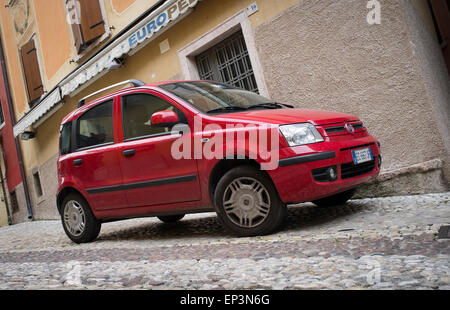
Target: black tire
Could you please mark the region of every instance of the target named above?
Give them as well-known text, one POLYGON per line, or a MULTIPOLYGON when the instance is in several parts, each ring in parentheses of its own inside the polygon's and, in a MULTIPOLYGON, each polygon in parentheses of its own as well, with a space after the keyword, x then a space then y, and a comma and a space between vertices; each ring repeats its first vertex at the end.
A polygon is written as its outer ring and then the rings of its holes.
POLYGON ((334 206, 343 205, 349 200, 352 198, 356 191, 356 189, 352 189, 332 196, 313 201, 312 202, 318 206, 323 207, 330 207, 334 206))
POLYGON ((63 227, 65 232, 70 239, 74 242, 78 244, 91 242, 97 238, 100 232, 101 228, 101 222, 95 218, 87 201, 80 195, 75 193, 71 193, 65 197, 62 204, 61 217, 63 227), (82 218, 84 218, 84 223, 83 228, 75 232, 71 231, 68 217, 70 217, 68 213, 71 213, 68 211, 66 215, 66 209, 73 208, 69 204, 75 203, 78 208, 82 210, 82 218))
POLYGON ((286 217, 287 211, 286 206, 279 197, 275 187, 269 177, 262 171, 254 167, 246 166, 239 166, 227 172, 219 181, 215 189, 214 196, 214 203, 219 220, 226 229, 233 234, 239 237, 246 237, 271 234, 280 228, 286 217), (246 214, 255 213, 262 213, 254 217, 250 220, 247 216, 242 216, 244 220, 234 213, 246 214), (234 182, 243 183, 242 187, 231 194, 234 182), (235 207, 231 209, 229 201, 232 200, 233 194, 238 202, 234 203, 235 207), (264 211, 261 211, 261 206, 260 202, 264 203, 264 211), (252 189, 255 196, 251 196, 252 189), (223 204, 228 204, 227 208, 223 204), (229 196, 229 200, 225 201, 229 196), (250 187, 255 186, 255 189, 250 187))
POLYGON ((183 214, 179 215, 163 216, 158 216, 158 219, 165 223, 173 223, 177 222, 183 218, 184 218, 185 215, 183 214))

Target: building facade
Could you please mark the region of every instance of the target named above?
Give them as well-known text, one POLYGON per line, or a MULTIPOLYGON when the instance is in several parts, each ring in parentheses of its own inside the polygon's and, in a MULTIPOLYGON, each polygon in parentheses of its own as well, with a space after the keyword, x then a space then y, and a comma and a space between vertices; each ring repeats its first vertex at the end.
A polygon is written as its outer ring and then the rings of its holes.
POLYGON ((12 134, 20 146, 25 181, 12 182, 8 188, 18 202, 11 216, 16 223, 30 218, 39 219, 59 218, 56 209, 58 139, 61 119, 75 109, 79 100, 101 88, 129 79, 138 79, 149 83, 168 80, 195 79, 217 80, 258 92, 275 100, 303 108, 334 110, 358 115, 372 134, 380 140, 384 157, 383 172, 379 181, 361 195, 405 194, 448 190, 450 175, 450 56, 446 43, 450 37, 450 0, 345 0, 200 0, 0 0, 0 27, 14 120, 12 134))
POLYGON ((24 170, 20 168, 19 159, 21 152, 18 152, 19 145, 13 133, 14 119, 13 107, 9 92, 7 72, 2 46, 0 44, 0 226, 4 226, 13 223, 13 218, 12 214, 18 210, 18 204, 15 189, 21 184, 23 179, 21 174, 24 170))

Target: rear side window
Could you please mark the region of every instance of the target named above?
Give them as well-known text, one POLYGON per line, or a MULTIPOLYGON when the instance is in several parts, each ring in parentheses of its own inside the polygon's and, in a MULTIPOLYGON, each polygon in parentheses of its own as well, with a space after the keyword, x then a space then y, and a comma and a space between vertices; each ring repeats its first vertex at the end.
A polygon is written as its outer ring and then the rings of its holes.
POLYGON ((111 100, 98 105, 91 109, 80 117, 78 121, 77 136, 77 148, 79 149, 113 143, 114 139, 113 132, 113 101, 111 100))
POLYGON ((71 123, 67 123, 63 125, 60 135, 60 154, 63 155, 70 153, 71 149, 71 127, 72 129, 71 123))

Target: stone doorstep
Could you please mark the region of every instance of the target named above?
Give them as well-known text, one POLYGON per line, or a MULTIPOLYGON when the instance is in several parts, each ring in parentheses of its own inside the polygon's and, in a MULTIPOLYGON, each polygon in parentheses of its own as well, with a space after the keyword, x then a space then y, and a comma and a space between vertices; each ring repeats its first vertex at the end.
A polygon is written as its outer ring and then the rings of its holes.
POLYGON ((393 170, 382 172, 377 178, 366 183, 360 186, 354 197, 355 199, 384 197, 395 196, 416 195, 421 194, 446 192, 449 188, 449 184, 444 178, 442 170, 443 165, 442 160, 437 158, 432 160, 393 170))
POLYGON ((393 170, 381 172, 379 176, 376 179, 369 182, 367 184, 371 184, 383 182, 390 180, 403 175, 411 174, 424 173, 435 170, 442 169, 443 164, 441 159, 437 158, 432 160, 420 163, 405 167, 400 168, 393 170))

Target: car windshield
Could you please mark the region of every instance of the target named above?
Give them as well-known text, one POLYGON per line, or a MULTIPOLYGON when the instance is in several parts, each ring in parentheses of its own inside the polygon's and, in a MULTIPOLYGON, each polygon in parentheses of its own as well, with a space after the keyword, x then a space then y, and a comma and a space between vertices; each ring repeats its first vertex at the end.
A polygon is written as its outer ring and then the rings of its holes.
POLYGON ((203 113, 214 114, 227 113, 246 110, 250 108, 264 108, 273 103, 268 99, 257 94, 249 91, 233 87, 225 84, 211 82, 199 81, 197 82, 178 82, 161 85, 159 87, 174 94, 184 100, 203 113))

